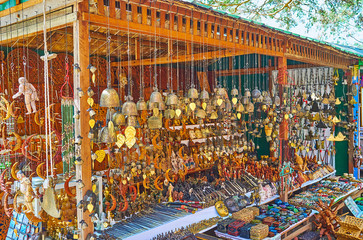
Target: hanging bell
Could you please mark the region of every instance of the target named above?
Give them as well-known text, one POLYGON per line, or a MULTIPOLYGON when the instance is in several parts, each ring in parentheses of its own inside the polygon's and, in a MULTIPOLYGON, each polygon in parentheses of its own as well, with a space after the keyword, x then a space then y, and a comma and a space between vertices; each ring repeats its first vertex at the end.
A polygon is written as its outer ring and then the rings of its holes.
POLYGON ((209 99, 209 95, 208 91, 204 90, 200 93, 200 98, 201 100, 205 100, 209 99))
POLYGON ((132 97, 128 95, 127 100, 123 105, 122 108, 122 114, 126 116, 136 116, 138 115, 137 110, 136 104, 132 101, 132 97))
POLYGON ((249 89, 247 88, 245 91, 244 96, 249 98, 250 96, 251 98, 251 93, 249 89))
POLYGON ((198 91, 193 85, 188 91, 187 97, 191 99, 197 99, 198 97, 198 91))
POLYGON ((256 101, 261 95, 261 91, 256 88, 252 91, 251 95, 252 97, 252 99, 256 101))
POLYGON ((237 112, 241 112, 240 113, 245 111, 244 108, 244 107, 242 103, 238 103, 236 109, 237 112))
POLYGON ((322 121, 323 120, 320 120, 317 125, 316 127, 320 129, 324 128, 328 128, 327 127, 322 121))
POLYGON ((100 99, 100 106, 103 107, 107 107, 109 108, 114 107, 118 107, 120 106, 119 97, 117 91, 109 86, 107 88, 102 91, 100 99))
POLYGON ((176 94, 172 92, 167 96, 166 104, 167 106, 176 105, 178 104, 178 98, 176 94))
POLYGON ((149 99, 150 103, 159 103, 159 104, 163 102, 163 99, 161 94, 156 87, 155 89, 154 87, 154 91, 151 93, 150 100, 149 99))
POLYGON ((234 88, 231 90, 231 95, 233 96, 237 96, 239 94, 238 89, 234 88))
POLYGON ((137 101, 136 106, 138 111, 142 111, 147 110, 147 104, 144 100, 143 98, 140 98, 138 102, 137 101))
POLYGON ((196 117, 203 119, 206 117, 206 113, 203 109, 199 109, 197 110, 195 116, 196 114, 196 117))
POLYGON ((112 117, 112 121, 116 126, 125 125, 125 117, 122 113, 118 112, 117 112, 115 113, 114 113, 112 117))
POLYGON ((317 102, 315 101, 313 101, 312 108, 311 107, 311 112, 319 112, 320 110, 317 102))
POLYGON ((103 143, 112 143, 116 142, 116 132, 112 126, 110 127, 110 121, 106 126, 101 129, 99 137, 99 141, 103 143))
POLYGON ((217 96, 219 96, 223 98, 228 98, 228 94, 226 90, 227 89, 220 87, 222 88, 218 88, 217 91, 217 96))
POLYGON ((340 105, 341 103, 340 99, 338 98, 336 98, 335 105, 340 105))
POLYGON ((90 87, 87 89, 87 93, 89 97, 92 97, 94 94, 94 92, 92 88, 90 87))

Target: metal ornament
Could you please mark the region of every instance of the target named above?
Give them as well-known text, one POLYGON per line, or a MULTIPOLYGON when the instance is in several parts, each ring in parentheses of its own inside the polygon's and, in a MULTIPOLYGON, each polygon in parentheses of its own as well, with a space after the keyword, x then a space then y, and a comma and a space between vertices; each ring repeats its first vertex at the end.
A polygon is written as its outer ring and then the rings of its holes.
POLYGON ((113 114, 112 119, 113 123, 117 126, 118 126, 122 125, 121 126, 125 125, 125 117, 122 113, 118 112, 117 112, 113 114))
POLYGON ((187 97, 191 99, 197 99, 199 94, 198 95, 198 91, 193 85, 188 91, 187 97))
POLYGON ((172 92, 167 96, 166 104, 167 106, 176 105, 177 105, 179 101, 178 102, 178 98, 177 95, 172 92))
POLYGON ((150 98, 150 103, 156 103, 161 104, 163 101, 162 95, 161 94, 156 87, 155 89, 154 87, 154 90, 151 95, 150 98))
POLYGON ((114 107, 118 107, 120 106, 119 97, 117 91, 109 86, 101 92, 100 105, 102 107, 107 107, 109 108, 114 107))
POLYGON ((103 127, 100 132, 99 139, 100 142, 105 143, 112 143, 116 142, 116 132, 114 128, 113 122, 111 121, 109 121, 108 124, 108 126, 103 127))
POLYGON ((122 114, 126 116, 136 116, 138 115, 137 111, 137 107, 135 103, 132 101, 132 97, 128 95, 127 100, 123 105, 122 108, 122 114))
POLYGON ((137 101, 136 106, 138 111, 142 111, 147 110, 147 104, 144 100, 143 98, 140 98, 138 102, 137 101))
POLYGON ((201 100, 205 100, 209 99, 209 95, 208 91, 204 90, 200 93, 200 98, 201 100))

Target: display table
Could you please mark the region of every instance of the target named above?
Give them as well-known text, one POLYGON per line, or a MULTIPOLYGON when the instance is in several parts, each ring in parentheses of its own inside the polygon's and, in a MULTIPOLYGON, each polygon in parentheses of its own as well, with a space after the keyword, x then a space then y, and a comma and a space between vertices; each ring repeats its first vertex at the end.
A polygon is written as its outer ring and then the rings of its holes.
MULTIPOLYGON (((304 232, 311 229, 312 225, 310 221, 311 217, 316 213, 318 213, 316 211, 312 211, 312 213, 307 217, 291 226, 282 232, 278 234, 273 237, 268 237, 263 239, 266 240, 279 240, 281 239, 286 240, 290 240, 304 232), (300 227, 297 231, 290 233, 288 233, 296 228, 296 227, 300 227)), ((220 232, 216 230, 215 233, 218 237, 235 240, 250 240, 248 239, 236 236, 228 235, 230 234, 220 232)))

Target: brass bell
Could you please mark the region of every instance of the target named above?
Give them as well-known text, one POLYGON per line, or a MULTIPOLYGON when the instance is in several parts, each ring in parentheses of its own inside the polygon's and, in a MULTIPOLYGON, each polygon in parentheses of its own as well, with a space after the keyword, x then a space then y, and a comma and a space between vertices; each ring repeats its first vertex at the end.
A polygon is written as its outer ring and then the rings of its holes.
POLYGON ((120 106, 119 97, 117 91, 109 86, 107 88, 102 91, 100 99, 100 106, 103 107, 118 107, 120 106))
POLYGON ((144 100, 143 98, 140 98, 138 102, 137 101, 136 106, 138 111, 142 111, 147 110, 147 104, 144 100))
POLYGON ((159 110, 165 110, 166 108, 165 104, 166 103, 162 102, 160 103, 159 104, 159 110))
POLYGON ((193 85, 188 91, 187 97, 191 99, 197 99, 199 94, 198 95, 198 91, 193 85))
POLYGON ((251 97, 251 93, 248 88, 247 90, 246 88, 244 95, 246 97, 251 97))
POLYGON ((125 125, 125 117, 122 113, 118 112, 117 112, 113 114, 112 118, 112 122, 117 126, 121 125, 125 125))
POLYGON ((196 116, 199 118, 204 119, 206 116, 206 112, 202 109, 198 109, 196 112, 196 116))
POLYGON ((172 92, 167 96, 166 105, 170 106, 171 105, 177 105, 178 103, 178 98, 176 94, 172 92))
POLYGON ((150 103, 159 103, 159 104, 163 102, 163 99, 161 94, 156 87, 155 89, 154 87, 154 91, 151 93, 150 100, 149 99, 150 103))
POLYGON ((126 116, 136 116, 138 115, 137 110, 136 104, 132 101, 132 97, 128 95, 127 100, 123 105, 122 108, 122 114, 126 116))
POLYGON ((103 143, 112 143, 116 142, 116 131, 115 131, 111 129, 111 132, 109 126, 106 126, 101 129, 99 137, 99 141, 103 143))
POLYGON ((88 96, 91 97, 94 95, 94 92, 92 88, 90 86, 87 91, 88 96))
POLYGON ((218 119, 218 115, 216 111, 215 111, 211 113, 210 119, 213 120, 218 119))
POLYGON ((237 96, 239 94, 238 89, 234 88, 231 90, 231 95, 233 96, 237 96))
POLYGON ((205 100, 209 99, 209 95, 208 91, 204 90, 200 93, 200 98, 201 100, 205 100))
POLYGON ((228 98, 228 94, 226 90, 227 89, 220 87, 222 88, 218 88, 217 91, 217 96, 219 96, 223 98, 228 98))
POLYGON ((257 100, 261 95, 261 91, 256 87, 252 92, 252 94, 251 95, 253 100, 257 100))
POLYGON ((244 112, 244 107, 242 103, 238 103, 237 108, 236 106, 236 111, 242 113, 240 112, 244 112))

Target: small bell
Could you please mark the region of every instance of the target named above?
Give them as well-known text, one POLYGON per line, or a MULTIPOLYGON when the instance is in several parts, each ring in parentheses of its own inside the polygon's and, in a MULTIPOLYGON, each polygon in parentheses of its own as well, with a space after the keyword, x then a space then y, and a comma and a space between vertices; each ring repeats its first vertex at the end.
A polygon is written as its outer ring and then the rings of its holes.
POLYGON ((138 115, 137 110, 136 104, 132 101, 132 97, 128 95, 127 100, 123 105, 122 108, 122 114, 126 116, 136 116, 138 115))
POLYGON ((231 95, 234 96, 238 96, 238 93, 239 95, 238 89, 234 88, 231 90, 231 95))
POLYGON ((138 102, 137 101, 136 106, 138 111, 142 111, 147 110, 147 104, 144 100, 143 98, 140 98, 138 102))
POLYGON ((106 126, 101 129, 99 137, 99 141, 103 143, 112 143, 116 142, 116 132, 111 130, 111 132, 109 126, 106 126))
POLYGON ((198 91, 192 84, 192 86, 188 91, 187 97, 191 99, 197 99, 199 94, 198 95, 198 91))
POLYGON ((89 97, 92 97, 94 94, 94 92, 92 88, 90 87, 87 89, 87 93, 89 97))
POLYGON ((167 106, 176 105, 178 104, 178 98, 176 94, 172 92, 167 96, 166 104, 167 106))
POLYGON ((102 91, 100 99, 100 106, 103 107, 107 107, 109 108, 114 107, 118 107, 120 106, 119 97, 117 91, 109 86, 107 88, 102 91))
POLYGON ((201 100, 205 100, 209 99, 209 95, 208 91, 204 90, 200 93, 200 98, 201 100))
POLYGON ((261 91, 256 88, 252 91, 251 97, 252 95, 252 99, 256 101, 261 95, 261 91))
POLYGON ((114 113, 112 117, 112 121, 116 126, 125 125, 125 117, 122 113, 118 112, 117 112, 115 113, 114 113))
POLYGON ((311 112, 319 112, 320 110, 317 102, 315 101, 313 101, 312 108, 311 107, 311 112))
POLYGON ((154 87, 154 90, 151 95, 150 98, 150 103, 159 103, 159 104, 163 102, 163 99, 161 94, 156 87, 155 89, 154 87))

